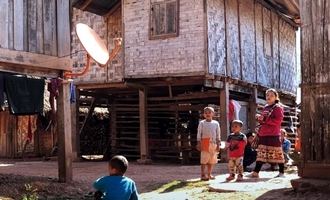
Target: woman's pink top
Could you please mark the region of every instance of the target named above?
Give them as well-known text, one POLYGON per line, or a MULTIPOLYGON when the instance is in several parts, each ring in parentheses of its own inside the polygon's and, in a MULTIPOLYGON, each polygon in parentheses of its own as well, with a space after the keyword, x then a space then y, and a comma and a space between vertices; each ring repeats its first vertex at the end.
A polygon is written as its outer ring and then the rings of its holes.
POLYGON ((261 126, 258 133, 259 136, 280 136, 281 134, 280 130, 281 128, 281 124, 283 120, 284 114, 283 108, 279 104, 273 105, 275 104, 271 105, 266 105, 262 112, 263 120, 258 122, 262 125, 261 126))

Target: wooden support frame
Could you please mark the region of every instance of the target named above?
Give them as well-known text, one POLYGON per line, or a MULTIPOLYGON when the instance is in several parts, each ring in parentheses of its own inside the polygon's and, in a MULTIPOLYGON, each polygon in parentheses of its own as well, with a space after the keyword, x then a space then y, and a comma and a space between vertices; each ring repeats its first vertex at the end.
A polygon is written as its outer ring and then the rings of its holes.
POLYGON ((229 125, 228 114, 229 108, 228 110, 229 102, 229 83, 225 81, 223 84, 223 88, 221 89, 220 90, 220 114, 221 140, 224 141, 226 140, 228 135, 230 132, 229 125))
POLYGON ((32 69, 36 68, 36 71, 41 70, 59 70, 70 71, 71 69, 72 63, 70 58, 60 58, 53 56, 46 55, 27 52, 11 50, 9 49, 0 48, 0 66, 7 67, 18 67, 32 69))
POLYGON ((254 132, 257 124, 255 118, 255 117, 257 113, 257 105, 258 95, 258 91, 256 87, 252 89, 252 92, 251 97, 249 103, 249 129, 253 132, 254 132))
POLYGON ((108 101, 111 101, 110 112, 110 125, 111 133, 110 131, 111 145, 111 151, 114 152, 116 151, 117 141, 114 139, 117 138, 117 119, 116 102, 114 98, 108 101))
POLYGON ((58 136, 58 164, 59 182, 72 182, 72 147, 71 128, 70 95, 70 86, 69 82, 64 81, 59 90, 59 95, 57 100, 57 116, 58 120, 57 124, 58 136))
POLYGON ((74 160, 78 160, 79 156, 79 143, 80 139, 79 136, 77 127, 78 129, 77 122, 79 125, 79 121, 77 117, 77 109, 79 112, 79 96, 78 90, 75 90, 76 94, 78 94, 78 96, 76 96, 75 102, 70 104, 71 110, 71 118, 72 118, 71 122, 72 140, 72 159, 74 160), (78 107, 77 105, 78 103, 78 107))
POLYGON ((147 107, 147 90, 145 89, 139 89, 139 105, 140 125, 140 158, 142 162, 148 159, 149 159, 148 140, 148 126, 147 107))

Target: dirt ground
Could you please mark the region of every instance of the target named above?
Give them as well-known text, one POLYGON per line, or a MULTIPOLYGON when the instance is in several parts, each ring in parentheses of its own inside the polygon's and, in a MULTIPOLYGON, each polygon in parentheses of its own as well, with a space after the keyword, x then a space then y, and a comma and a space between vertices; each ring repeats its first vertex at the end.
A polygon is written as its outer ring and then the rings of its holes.
MULTIPOLYGON (((187 166, 163 164, 141 165, 131 162, 126 175, 131 178, 136 182, 140 195, 141 199, 162 199, 166 200, 205 199, 242 199, 246 200, 253 199, 264 199, 268 200, 285 198, 296 199, 330 199, 330 195, 319 191, 304 191, 304 193, 294 192, 290 185, 289 181, 293 178, 297 178, 296 172, 292 169, 286 179, 279 180, 271 178, 277 174, 274 172, 263 172, 265 177, 271 177, 264 180, 248 180, 239 185, 235 183, 225 183, 226 164, 218 164, 215 169, 215 175, 218 175, 216 180, 205 182, 199 181, 200 169, 198 165, 187 166), (211 187, 237 188, 230 192, 221 189, 216 192, 212 192, 211 187), (266 188, 267 183, 272 185, 266 188), (238 188, 246 188, 243 191, 238 188)), ((70 184, 57 183, 57 162, 53 161, 38 161, 24 162, 0 161, 0 199, 22 199, 23 194, 36 194, 41 199, 92 199, 93 189, 91 185, 94 180, 101 176, 107 175, 107 162, 77 162, 73 163, 74 182, 70 184), (30 185, 30 189, 25 187, 30 185)))

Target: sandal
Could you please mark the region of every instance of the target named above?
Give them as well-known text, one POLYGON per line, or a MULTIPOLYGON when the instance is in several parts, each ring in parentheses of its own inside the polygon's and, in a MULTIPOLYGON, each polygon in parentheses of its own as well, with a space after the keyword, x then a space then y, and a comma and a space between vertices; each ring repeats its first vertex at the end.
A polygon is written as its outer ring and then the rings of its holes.
POLYGON ((215 180, 215 176, 210 175, 209 178, 211 180, 215 180))
POLYGON ((208 181, 210 179, 208 177, 203 175, 202 177, 201 175, 201 181, 208 181))
POLYGON ((226 181, 230 181, 235 179, 235 175, 234 174, 230 174, 226 179, 226 181))
POLYGON ((253 178, 259 178, 259 173, 253 171, 253 172, 247 175, 246 176, 246 177, 253 178))
POLYGON ((243 175, 241 174, 239 174, 236 180, 238 182, 243 181, 243 175))

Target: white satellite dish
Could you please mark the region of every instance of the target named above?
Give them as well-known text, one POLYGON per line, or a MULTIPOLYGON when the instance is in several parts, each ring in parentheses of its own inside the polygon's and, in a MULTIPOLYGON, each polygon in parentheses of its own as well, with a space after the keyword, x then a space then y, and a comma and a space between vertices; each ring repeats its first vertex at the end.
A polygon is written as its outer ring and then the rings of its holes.
POLYGON ((101 65, 105 65, 109 61, 110 55, 105 44, 104 43, 97 33, 87 25, 85 24, 80 23, 76 24, 76 32, 79 39, 84 48, 87 52, 97 63, 101 65))

